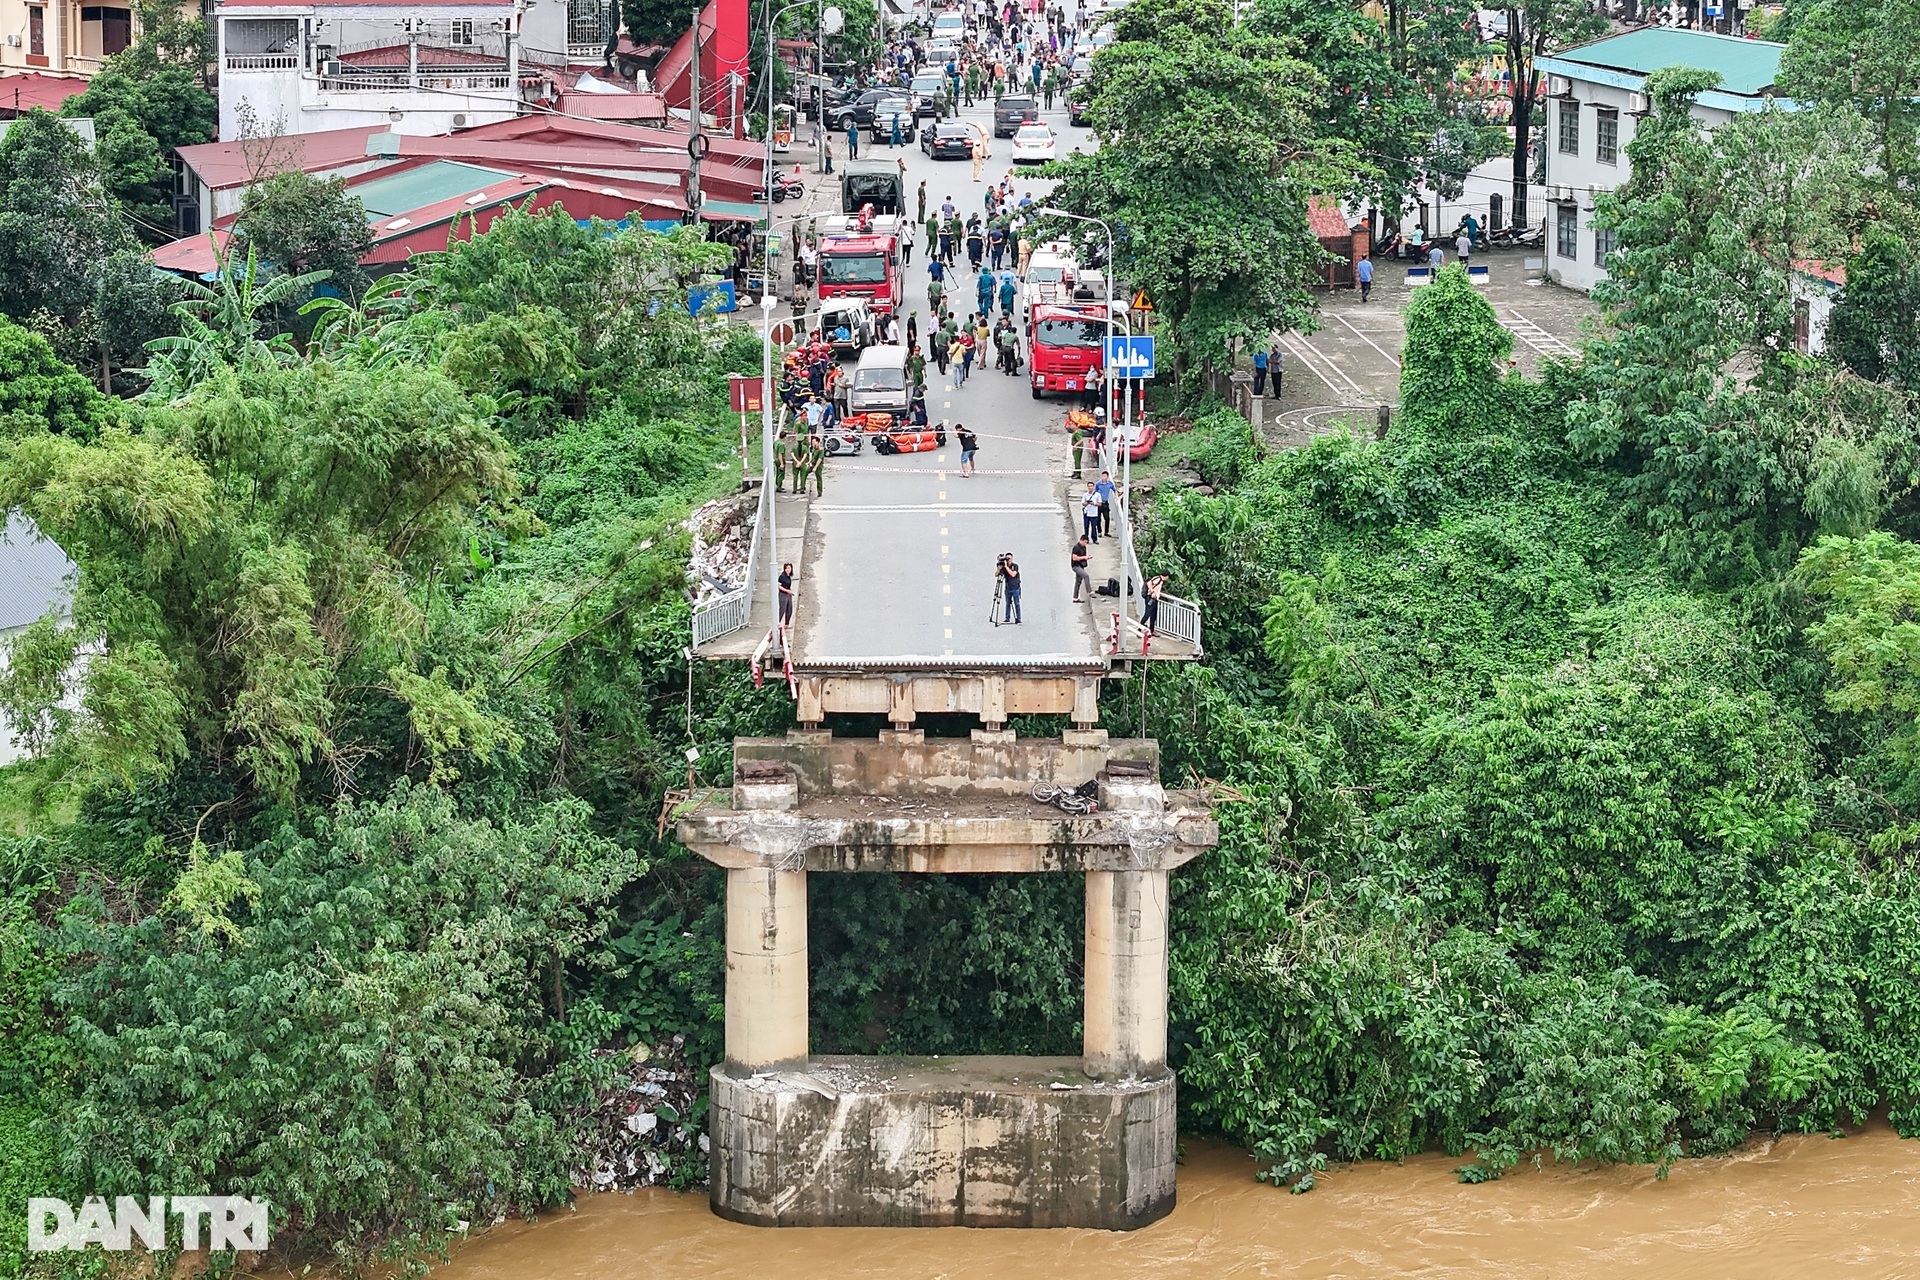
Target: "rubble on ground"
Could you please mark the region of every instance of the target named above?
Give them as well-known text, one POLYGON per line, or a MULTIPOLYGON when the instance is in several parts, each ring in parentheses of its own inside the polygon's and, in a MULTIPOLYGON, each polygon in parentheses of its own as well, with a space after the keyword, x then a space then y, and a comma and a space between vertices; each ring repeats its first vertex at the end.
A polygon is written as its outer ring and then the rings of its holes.
POLYGON ((580 1120, 582 1166, 572 1172, 573 1185, 602 1192, 658 1185, 686 1186, 703 1178, 709 1142, 697 1103, 701 1097, 701 1074, 686 1060, 683 1034, 655 1046, 638 1044, 626 1049, 599 1049, 595 1057, 618 1059, 615 1081, 580 1120))
POLYGON ((758 494, 749 492, 715 499, 694 510, 687 522, 693 538, 688 571, 688 584, 697 606, 746 584, 758 494))

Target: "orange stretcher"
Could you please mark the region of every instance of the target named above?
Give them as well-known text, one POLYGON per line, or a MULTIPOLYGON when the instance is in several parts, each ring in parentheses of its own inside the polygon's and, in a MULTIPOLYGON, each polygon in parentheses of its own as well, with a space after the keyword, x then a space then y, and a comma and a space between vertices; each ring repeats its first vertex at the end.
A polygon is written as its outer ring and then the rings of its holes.
POLYGON ((927 452, 945 444, 945 432, 933 430, 894 432, 875 436, 873 443, 876 451, 885 454, 927 452))

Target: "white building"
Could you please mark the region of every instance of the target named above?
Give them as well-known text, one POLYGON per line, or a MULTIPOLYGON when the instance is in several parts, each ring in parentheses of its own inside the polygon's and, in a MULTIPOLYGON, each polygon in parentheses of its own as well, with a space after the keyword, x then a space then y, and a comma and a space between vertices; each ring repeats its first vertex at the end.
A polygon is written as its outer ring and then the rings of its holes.
MULTIPOLYGON (((4 665, 7 645, 27 627, 51 611, 66 615, 70 599, 70 579, 77 569, 61 548, 43 535, 31 520, 17 511, 10 514, 0 535, 0 665, 4 665)), ((23 755, 11 727, 0 718, 0 765, 13 763, 23 755)))
POLYGON ((216 11, 220 81, 220 138, 229 140, 252 134, 298 134, 377 125, 402 134, 431 135, 515 117, 525 101, 555 97, 562 87, 570 51, 598 60, 604 0, 259 0, 225 0, 216 11), (597 43, 570 43, 590 25, 597 43))
POLYGON ((1545 125, 1547 223, 1545 253, 1549 278, 1585 292, 1606 276, 1605 261, 1614 237, 1592 227, 1595 195, 1620 187, 1630 177, 1626 147, 1650 107, 1644 88, 1650 72, 1679 65, 1720 73, 1721 87, 1700 94, 1692 113, 1711 129, 1732 120, 1737 113, 1762 110, 1773 100, 1772 86, 1785 45, 1685 29, 1649 28, 1598 41, 1536 60, 1547 94, 1545 125))

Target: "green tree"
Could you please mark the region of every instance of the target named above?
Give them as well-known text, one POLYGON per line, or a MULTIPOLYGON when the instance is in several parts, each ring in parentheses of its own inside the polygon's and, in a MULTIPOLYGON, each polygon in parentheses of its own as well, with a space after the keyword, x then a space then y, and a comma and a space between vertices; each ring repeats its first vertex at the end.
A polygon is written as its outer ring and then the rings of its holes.
POLYGON ((1534 112, 1540 101, 1540 74, 1535 65, 1536 58, 1594 39, 1607 31, 1607 17, 1589 0, 1519 0, 1504 7, 1506 23, 1506 67, 1510 77, 1509 97, 1511 106, 1508 122, 1512 129, 1512 222, 1520 227, 1532 224, 1527 195, 1531 177, 1529 158, 1534 128, 1534 112))
POLYGON ((61 110, 65 117, 90 117, 95 121, 97 161, 106 186, 146 239, 158 243, 172 238, 173 149, 209 141, 216 135, 218 110, 216 98, 196 81, 194 70, 144 61, 131 64, 115 61, 89 82, 87 90, 68 100, 61 110))
POLYGON ((1868 228, 1857 253, 1847 261, 1846 282, 1829 316, 1828 349, 1845 366, 1863 378, 1887 382, 1908 391, 1920 392, 1920 263, 1906 238, 1889 225, 1877 224, 1868 228))
MULTIPOLYGON (((1287 52, 1282 42, 1236 26, 1228 6, 1213 0, 1144 0, 1122 12, 1116 41, 1096 57, 1088 115, 1107 145, 1055 166, 1062 180, 1053 200, 1069 212, 1105 219, 1115 229, 1116 274, 1148 292, 1168 339, 1175 371, 1224 360, 1234 339, 1264 340, 1269 329, 1306 325, 1313 304, 1308 290, 1322 255, 1306 221, 1307 197, 1347 186, 1314 129, 1311 111, 1326 91, 1323 77, 1287 52)), ((1090 244, 1094 238, 1084 225, 1059 229, 1090 244)))
POLYGON ((1852 105, 1872 123, 1878 145, 1880 172, 1895 186, 1909 185, 1920 172, 1920 153, 1916 153, 1916 130, 1920 128, 1920 4, 1912 0, 1865 0, 1861 4, 1820 0, 1797 22, 1780 63, 1778 82, 1782 92, 1798 101, 1852 105))
POLYGON ((71 905, 59 941, 74 967, 59 996, 91 1067, 60 1128, 65 1159, 91 1183, 241 1190, 272 1199, 275 1235, 299 1254, 329 1248, 352 1275, 440 1247, 462 1221, 548 1206, 566 1196, 577 1153, 567 1118, 595 1077, 586 1043, 563 1028, 558 979, 565 965, 596 965, 611 898, 643 868, 635 854, 592 833, 587 807, 569 799, 531 807, 504 824, 460 817, 451 798, 433 789, 402 787, 382 803, 345 804, 309 832, 289 827, 241 856, 249 899, 232 903, 231 939, 205 933, 174 911, 123 925, 93 896, 71 905))
POLYGON ((64 359, 97 371, 102 389, 112 388, 117 371, 137 362, 146 342, 171 327, 170 305, 179 295, 176 282, 156 274, 115 202, 108 197, 92 156, 78 136, 47 113, 34 111, 17 121, 0 142, 0 313, 46 334, 64 359))
POLYGON ((680 3, 675 0, 620 0, 622 20, 628 33, 637 45, 671 44, 690 27, 694 10, 701 6, 693 3, 680 3))
POLYGON ((56 356, 45 337, 0 319, 0 436, 17 437, 46 431, 83 438, 93 437, 110 415, 110 402, 93 384, 56 356))
POLYGON ((368 282, 360 260, 373 243, 364 209, 342 178, 320 179, 299 171, 281 173, 247 189, 228 250, 230 258, 243 254, 256 255, 260 265, 285 276, 324 272, 326 282, 348 297, 358 297, 368 282))
POLYGON ((347 769, 358 753, 335 719, 342 684, 374 685, 419 715, 456 715, 445 678, 415 685, 391 671, 412 667, 426 624, 410 583, 462 571, 474 511, 489 503, 511 507, 516 487, 504 440, 444 374, 417 367, 370 373, 322 362, 219 369, 170 407, 148 409, 136 429, 105 431, 94 444, 54 435, 20 436, 0 456, 0 500, 29 514, 80 566, 69 628, 45 621, 16 641, 4 683, 4 704, 31 744, 72 765, 77 781, 105 775, 135 780, 164 771, 189 752, 237 766, 251 794, 290 797, 304 769, 319 759, 347 769), (64 680, 83 641, 100 647, 89 659, 82 708, 63 705, 64 680))

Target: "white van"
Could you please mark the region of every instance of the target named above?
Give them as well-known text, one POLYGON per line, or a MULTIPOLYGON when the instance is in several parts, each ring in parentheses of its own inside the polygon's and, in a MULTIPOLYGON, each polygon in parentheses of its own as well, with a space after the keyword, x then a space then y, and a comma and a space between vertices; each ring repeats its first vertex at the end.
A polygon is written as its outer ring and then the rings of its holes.
POLYGON ((908 381, 908 349, 900 345, 869 346, 861 352, 851 378, 843 381, 842 416, 876 413, 887 413, 904 420, 911 407, 911 392, 908 381))

